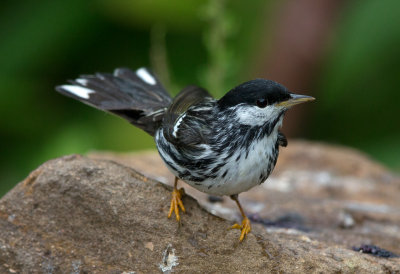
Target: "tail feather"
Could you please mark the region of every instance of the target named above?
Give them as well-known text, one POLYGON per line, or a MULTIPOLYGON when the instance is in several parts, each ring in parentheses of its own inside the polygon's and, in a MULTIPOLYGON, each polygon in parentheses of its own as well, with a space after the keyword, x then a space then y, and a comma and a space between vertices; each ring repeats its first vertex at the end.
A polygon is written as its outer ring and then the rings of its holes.
POLYGON ((77 79, 69 81, 70 85, 65 85, 57 86, 56 90, 62 94, 71 97, 101 110, 113 113, 122 117, 152 135, 160 125, 166 110, 172 100, 169 95, 155 75, 145 68, 141 68, 134 72, 125 68, 117 68, 113 74, 105 73, 98 73, 94 75, 82 75, 77 79))

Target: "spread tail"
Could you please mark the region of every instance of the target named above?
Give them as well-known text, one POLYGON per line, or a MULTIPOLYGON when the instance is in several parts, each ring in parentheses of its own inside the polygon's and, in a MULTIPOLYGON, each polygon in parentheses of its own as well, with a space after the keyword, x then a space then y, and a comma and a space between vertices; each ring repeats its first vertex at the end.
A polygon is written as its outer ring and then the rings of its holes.
POLYGON ((117 68, 113 74, 105 73, 98 73, 94 75, 83 75, 76 79, 69 81, 70 85, 65 85, 57 86, 56 90, 62 94, 71 97, 101 110, 113 113, 124 118, 134 125, 142 129, 151 135, 154 136, 156 130, 161 124, 164 114, 172 100, 169 95, 155 75, 145 68, 140 68, 134 72, 126 68, 117 68))

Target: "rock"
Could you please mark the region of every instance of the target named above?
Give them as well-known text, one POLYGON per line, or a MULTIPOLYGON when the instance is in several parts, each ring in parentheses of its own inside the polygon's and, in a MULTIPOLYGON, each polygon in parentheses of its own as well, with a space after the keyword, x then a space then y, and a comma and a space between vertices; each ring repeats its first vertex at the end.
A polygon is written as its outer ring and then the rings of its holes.
POLYGON ((228 229, 233 223, 209 213, 205 209, 231 220, 237 218, 237 210, 229 199, 224 198, 223 202, 211 200, 185 185, 187 192, 196 197, 200 203, 188 195, 183 198, 187 210, 179 224, 173 219, 165 218, 169 208, 170 187, 158 182, 171 183, 173 178, 167 171, 155 152, 119 155, 103 153, 91 154, 89 158, 75 155, 52 160, 39 167, 0 200, 0 273, 134 273, 175 272, 191 273, 230 272, 395 272, 400 271, 400 258, 395 257, 400 251, 400 202, 398 198, 400 187, 400 180, 385 169, 357 152, 347 149, 303 142, 291 142, 290 147, 283 151, 273 176, 262 185, 240 196, 246 209, 253 220, 253 230, 243 243, 238 243, 239 231, 228 229), (361 252, 370 250, 373 255, 385 254, 389 258, 374 256, 361 252))

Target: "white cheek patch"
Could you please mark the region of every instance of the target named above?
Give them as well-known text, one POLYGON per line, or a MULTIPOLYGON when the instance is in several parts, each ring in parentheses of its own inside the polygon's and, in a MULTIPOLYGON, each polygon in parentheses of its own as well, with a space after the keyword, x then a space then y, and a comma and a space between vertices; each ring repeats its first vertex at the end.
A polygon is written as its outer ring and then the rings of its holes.
POLYGON ((256 106, 239 106, 236 110, 236 115, 239 120, 239 123, 243 124, 248 125, 260 126, 266 123, 267 121, 272 119, 276 117, 280 114, 282 108, 271 105, 264 108, 260 108, 256 106))
POLYGON ((136 71, 136 75, 141 79, 148 84, 153 85, 157 84, 156 83, 156 81, 154 77, 144 68, 141 68, 136 71))
POLYGON ((61 88, 66 91, 78 97, 85 99, 89 99, 89 94, 95 93, 96 92, 92 90, 87 88, 73 85, 62 85, 61 88))

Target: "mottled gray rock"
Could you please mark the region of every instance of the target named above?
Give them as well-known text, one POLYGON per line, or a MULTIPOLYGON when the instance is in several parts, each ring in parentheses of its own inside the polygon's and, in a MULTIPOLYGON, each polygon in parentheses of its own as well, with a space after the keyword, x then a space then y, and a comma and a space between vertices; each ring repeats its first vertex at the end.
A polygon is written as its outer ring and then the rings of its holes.
POLYGON ((88 158, 74 155, 52 160, 42 165, 0 200, 0 273, 130 273, 150 273, 168 271, 193 273, 226 272, 366 272, 391 272, 400 271, 400 258, 381 258, 353 251, 351 247, 363 244, 372 244, 400 254, 399 180, 382 167, 351 150, 305 143, 293 143, 284 151, 272 179, 255 190, 241 196, 247 210, 254 220, 253 231, 242 244, 238 243, 239 231, 228 229, 232 222, 210 214, 203 207, 227 218, 236 218, 238 212, 227 198, 221 203, 209 203, 206 197, 185 186, 189 193, 196 194, 203 208, 189 195, 183 199, 188 214, 183 214, 181 224, 165 217, 169 210, 170 188, 149 177, 168 182, 172 179, 154 152, 138 155, 95 154, 88 158), (147 176, 115 161, 133 166, 147 176), (106 158, 115 160, 100 160, 106 158))

